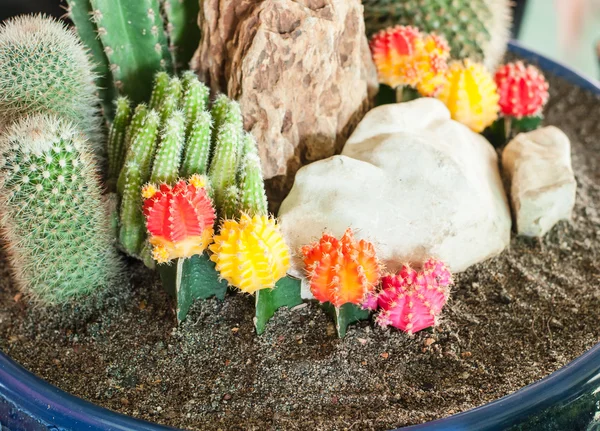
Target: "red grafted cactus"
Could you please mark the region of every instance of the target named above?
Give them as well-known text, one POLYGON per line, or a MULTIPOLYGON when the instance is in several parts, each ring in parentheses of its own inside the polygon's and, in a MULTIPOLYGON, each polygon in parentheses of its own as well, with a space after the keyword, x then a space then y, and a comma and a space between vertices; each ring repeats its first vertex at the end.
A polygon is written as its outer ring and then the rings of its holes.
POLYGON ((499 104, 501 112, 504 116, 511 117, 520 118, 540 115, 549 97, 548 90, 549 86, 543 74, 535 67, 531 65, 526 65, 520 61, 503 65, 498 69, 495 75, 495 79, 500 97, 499 104))
POLYGON ((376 318, 377 323, 382 326, 392 326, 410 334, 414 333, 437 324, 437 319, 449 297, 450 287, 453 283, 451 274, 445 264, 435 259, 430 259, 423 264, 421 271, 417 271, 406 264, 396 275, 391 274, 382 278, 382 290, 376 294, 369 295, 362 307, 374 310, 379 307, 380 311, 376 318))
POLYGON ((211 241, 213 234, 213 225, 216 217, 212 202, 206 193, 204 177, 195 175, 188 181, 181 180, 173 187, 166 184, 156 186, 151 184, 144 187, 142 195, 145 199, 143 211, 146 218, 146 224, 150 236, 149 241, 153 247, 153 258, 161 264, 177 258, 187 258, 203 252, 211 241))
POLYGON ((329 302, 335 307, 340 307, 347 303, 362 304, 366 295, 374 290, 380 279, 381 266, 377 258, 373 244, 364 240, 356 241, 351 230, 349 228, 340 240, 325 233, 320 240, 314 244, 303 247, 302 251, 312 294, 322 303, 329 302))

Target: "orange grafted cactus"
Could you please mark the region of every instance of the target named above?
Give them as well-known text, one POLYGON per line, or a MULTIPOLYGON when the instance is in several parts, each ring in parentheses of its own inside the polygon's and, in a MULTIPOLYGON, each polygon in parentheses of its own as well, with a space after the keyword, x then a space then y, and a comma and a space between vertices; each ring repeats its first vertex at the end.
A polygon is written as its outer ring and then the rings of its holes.
POLYGON ((330 302, 334 307, 339 307, 347 303, 361 304, 368 293, 374 290, 380 279, 381 267, 372 244, 364 240, 356 241, 351 230, 349 228, 340 240, 325 233, 318 242, 303 247, 302 251, 312 294, 320 302, 330 302))

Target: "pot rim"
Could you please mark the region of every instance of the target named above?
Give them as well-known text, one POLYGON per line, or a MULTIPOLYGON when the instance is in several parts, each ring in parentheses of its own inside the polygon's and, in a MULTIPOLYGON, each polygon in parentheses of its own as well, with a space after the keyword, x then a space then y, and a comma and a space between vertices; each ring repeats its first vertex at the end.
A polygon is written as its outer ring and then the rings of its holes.
MULTIPOLYGON (((55 429, 99 431, 132 431, 167 431, 176 429, 144 421, 109 410, 74 396, 61 390, 31 373, 0 351, 0 423, 15 431, 33 431, 39 429, 55 429)), ((543 410, 559 401, 581 393, 581 389, 593 384, 600 385, 600 343, 581 356, 550 375, 511 394, 482 406, 445 418, 405 428, 401 430, 446 430, 487 430, 505 428, 543 410)), ((510 41, 509 50, 546 71, 566 79, 573 84, 600 95, 600 82, 584 76, 568 67, 524 47, 515 41, 510 41)))

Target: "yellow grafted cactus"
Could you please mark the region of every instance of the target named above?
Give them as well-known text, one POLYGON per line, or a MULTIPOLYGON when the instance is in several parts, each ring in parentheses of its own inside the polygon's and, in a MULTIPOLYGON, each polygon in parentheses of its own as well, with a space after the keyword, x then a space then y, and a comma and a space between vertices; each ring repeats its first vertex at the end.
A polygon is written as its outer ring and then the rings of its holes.
POLYGON ((446 75, 446 80, 437 97, 447 106, 453 119, 464 124, 477 133, 481 132, 498 118, 499 104, 499 98, 496 85, 493 78, 483 65, 467 60, 452 62, 446 75))
POLYGON ((243 213, 240 220, 225 220, 221 227, 220 234, 214 237, 214 244, 208 248, 213 252, 211 260, 216 263, 216 268, 227 282, 245 292, 252 294, 261 289, 273 288, 278 280, 285 276, 290 266, 290 252, 273 218, 258 215, 251 217, 243 213))

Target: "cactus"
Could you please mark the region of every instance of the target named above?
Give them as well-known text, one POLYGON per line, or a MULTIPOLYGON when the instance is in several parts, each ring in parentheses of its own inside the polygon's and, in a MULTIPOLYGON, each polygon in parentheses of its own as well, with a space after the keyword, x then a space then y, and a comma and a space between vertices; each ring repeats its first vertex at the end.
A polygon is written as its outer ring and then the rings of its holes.
POLYGON ((188 126, 186 130, 186 139, 189 139, 192 127, 197 116, 208 109, 209 98, 210 92, 208 88, 198 80, 194 72, 190 71, 185 71, 182 76, 183 88, 183 99, 182 108, 185 113, 186 123, 188 126))
POLYGON ((185 117, 182 111, 177 110, 166 120, 162 131, 160 143, 154 159, 151 181, 155 183, 163 183, 172 184, 176 182, 179 176, 179 169, 183 150, 185 143, 185 117))
POLYGON ((188 65, 198 47, 200 36, 200 30, 197 22, 199 13, 199 0, 162 0, 163 9, 168 23, 166 28, 169 38, 171 51, 173 55, 176 69, 187 68, 188 65))
POLYGON ((450 50, 446 41, 442 37, 422 33, 415 27, 397 26, 380 32, 373 36, 370 44, 374 61, 378 70, 380 82, 394 88, 406 86, 416 89, 422 96, 432 96, 436 94, 443 82, 450 50))
POLYGON ((411 25, 427 32, 435 32, 445 37, 451 46, 452 57, 457 59, 470 58, 475 61, 482 62, 490 69, 494 69, 504 54, 510 34, 511 14, 511 1, 507 0, 363 0, 366 28, 369 35, 388 27, 396 25, 411 25))
POLYGON ((211 146, 211 139, 212 117, 208 111, 201 111, 195 118, 190 129, 190 132, 186 140, 185 152, 181 169, 181 175, 184 177, 189 177, 195 173, 203 175, 207 173, 211 146))
POLYGON ((423 264, 422 270, 416 271, 406 264, 396 275, 388 275, 382 278, 382 289, 378 294, 370 296, 365 303, 365 307, 375 310, 378 306, 381 310, 375 319, 380 326, 392 326, 405 332, 412 334, 426 328, 437 325, 438 317, 449 297, 452 280, 452 275, 444 263, 434 259, 430 259, 423 264))
MULTIPOLYGON (((222 215, 226 213, 227 199, 232 197, 228 193, 229 188, 236 185, 236 179, 239 161, 240 145, 239 139, 240 133, 238 129, 234 123, 226 122, 217 130, 215 148, 209 171, 209 175, 214 192, 215 204, 218 213, 222 215)), ((214 123, 217 123, 217 118, 214 123)))
POLYGON ((535 67, 531 65, 526 66, 520 61, 516 61, 518 62, 505 64, 496 71, 495 80, 500 97, 499 104, 501 114, 506 117, 513 117, 519 119, 532 116, 540 116, 543 109, 548 100, 549 96, 548 90, 549 86, 542 73, 535 67))
POLYGON ((131 117, 131 106, 128 98, 120 97, 116 103, 116 113, 114 121, 109 133, 107 149, 108 159, 108 173, 107 177, 110 189, 112 188, 112 184, 116 182, 125 158, 126 152, 126 133, 131 117))
POLYGON ((1 223, 5 234, 13 273, 20 290, 31 294, 33 298, 45 304, 65 303, 74 298, 100 291, 119 280, 121 267, 110 233, 110 224, 106 203, 102 197, 98 174, 84 138, 71 122, 55 116, 36 114, 20 120, 5 130, 0 139, 0 182, 3 192, 0 196, 1 223))
POLYGON ((96 77, 97 96, 101 101, 105 118, 112 119, 114 115, 114 107, 113 103, 116 93, 110 70, 110 66, 102 43, 98 37, 96 26, 90 19, 93 11, 91 5, 88 0, 67 0, 67 14, 75 24, 77 32, 81 40, 84 41, 91 54, 94 66, 93 70, 96 77))
POLYGON ((125 4, 114 0, 89 0, 92 7, 92 13, 91 17, 97 29, 98 35, 104 47, 104 51, 109 61, 114 84, 120 94, 125 95, 137 103, 148 101, 153 77, 156 72, 162 70, 172 71, 171 58, 166 45, 166 38, 159 9, 158 0, 139 0, 125 4))
POLYGON ((437 97, 446 104, 454 120, 461 122, 477 133, 481 132, 495 121, 498 116, 498 102, 499 98, 496 85, 492 77, 482 64, 474 63, 467 59, 451 63, 445 82, 437 97))
POLYGON ((205 179, 199 176, 194 176, 188 181, 180 181, 172 187, 164 183, 157 185, 152 184, 145 186, 142 192, 145 200, 143 209, 146 220, 146 225, 150 236, 149 241, 153 248, 153 257, 159 263, 166 263, 177 258, 188 258, 198 254, 202 254, 212 239, 213 233, 213 225, 216 217, 212 202, 208 196, 205 187, 205 179))
POLYGON ((361 312, 358 306, 362 304, 369 293, 375 290, 380 278, 381 266, 377 258, 373 244, 363 240, 357 242, 354 238, 352 231, 348 229, 340 240, 325 233, 318 242, 310 245, 304 246, 301 251, 303 256, 311 292, 319 302, 328 304, 327 308, 334 316, 339 337, 345 336, 347 325, 358 319, 364 319, 368 317, 368 313, 361 312))
POLYGON ((243 213, 239 221, 233 220, 225 220, 223 224, 219 235, 214 238, 215 243, 208 248, 213 252, 211 260, 216 263, 216 268, 224 279, 244 292, 252 294, 260 290, 273 288, 278 281, 285 276, 290 266, 290 252, 273 218, 258 215, 251 217, 243 213))
MULTIPOLYGON (((114 0, 68 0, 68 15, 74 22, 80 37, 93 55, 96 65, 97 81, 108 120, 112 120, 112 100, 116 92, 127 97, 136 103, 149 102, 152 79, 155 73, 159 71, 174 73, 178 67, 187 65, 199 43, 200 34, 197 22, 199 4, 195 0, 139 0, 126 2, 114 0)), ((150 108, 157 109, 151 103, 150 108)))
POLYGON ((0 26, 0 114, 0 121, 5 126, 23 116, 34 114, 53 114, 64 118, 72 122, 84 133, 96 153, 103 153, 100 135, 101 126, 94 82, 95 77, 85 49, 75 34, 62 23, 42 15, 14 17, 0 26))
POLYGON ((268 205, 262 173, 261 165, 256 142, 254 138, 251 134, 247 133, 244 136, 241 163, 239 175, 239 198, 238 209, 250 215, 266 215, 268 212, 268 205))

